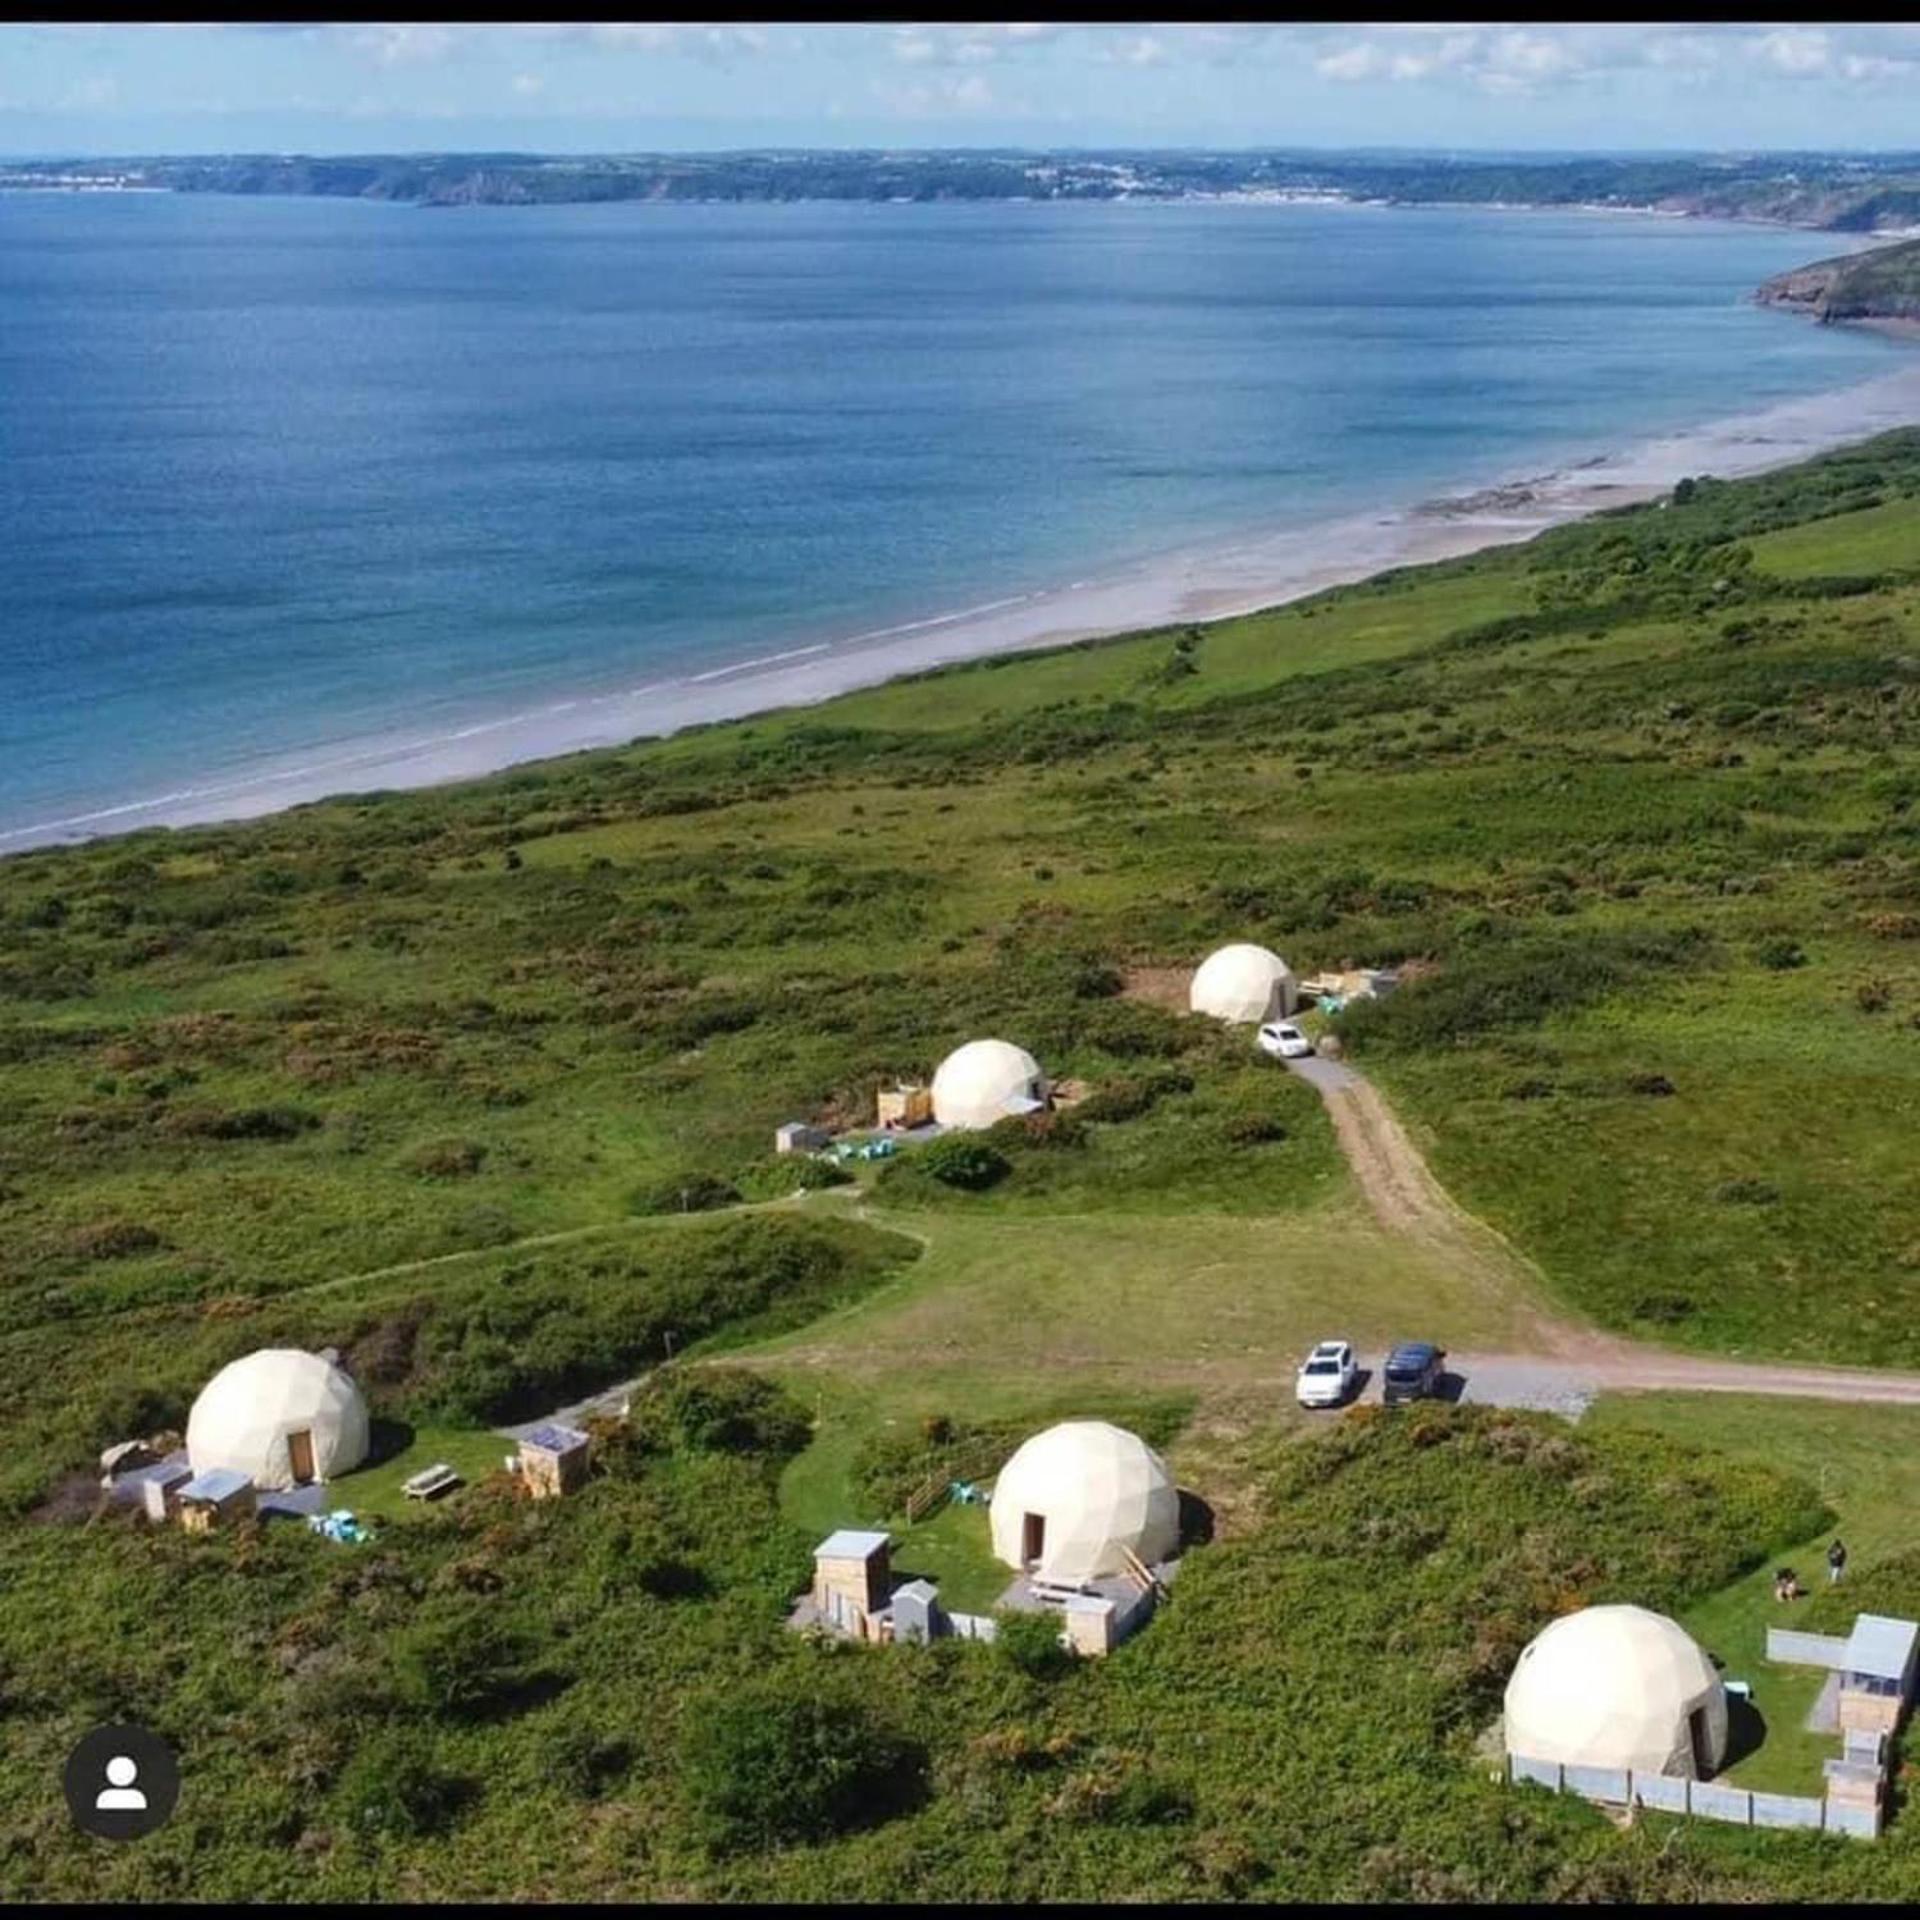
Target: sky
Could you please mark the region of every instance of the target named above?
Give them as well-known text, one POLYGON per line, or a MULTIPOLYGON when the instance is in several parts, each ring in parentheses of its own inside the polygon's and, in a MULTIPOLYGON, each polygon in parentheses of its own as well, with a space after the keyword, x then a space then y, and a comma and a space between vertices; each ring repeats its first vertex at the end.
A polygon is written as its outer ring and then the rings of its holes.
POLYGON ((238 151, 328 153, 502 149, 563 153, 810 147, 1382 146, 1511 150, 1920 148, 1920 27, 1809 23, 1740 25, 1262 24, 438 24, 0 25, 0 154, 49 157, 238 151))

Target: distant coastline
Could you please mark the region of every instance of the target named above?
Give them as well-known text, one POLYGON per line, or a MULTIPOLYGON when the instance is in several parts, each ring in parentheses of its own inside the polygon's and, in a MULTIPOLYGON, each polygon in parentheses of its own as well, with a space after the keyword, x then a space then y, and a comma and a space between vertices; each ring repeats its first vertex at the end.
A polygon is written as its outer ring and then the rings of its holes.
POLYGON ((180 827, 253 817, 322 799, 469 780, 531 761, 658 738, 694 726, 807 706, 903 677, 980 658, 1108 639, 1155 628, 1254 613, 1381 573, 1523 541, 1574 518, 1658 498, 1689 474, 1733 478, 1787 465, 1920 419, 1919 362, 1878 379, 1650 439, 1460 494, 1443 494, 1408 506, 1251 532, 1139 561, 1116 572, 832 640, 773 649, 753 659, 604 693, 566 697, 431 736, 405 732, 348 741, 230 778, 0 831, 0 854, 159 826, 180 827))
POLYGON ((521 153, 129 156, 0 161, 0 190, 130 191, 354 197, 429 206, 528 205, 638 201, 680 202, 1084 200, 1209 201, 1579 211, 1729 219, 1883 237, 1920 229, 1920 155, 1811 154, 1518 157, 1274 149, 1225 152, 1116 149, 1096 151, 907 150, 903 151, 768 150, 727 153, 552 155, 521 153))

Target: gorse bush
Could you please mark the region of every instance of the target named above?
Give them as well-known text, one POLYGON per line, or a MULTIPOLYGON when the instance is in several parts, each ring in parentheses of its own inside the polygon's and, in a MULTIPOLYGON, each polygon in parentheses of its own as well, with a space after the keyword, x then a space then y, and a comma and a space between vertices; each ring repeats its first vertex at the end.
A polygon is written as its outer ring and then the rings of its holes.
POLYGON ((631 1203, 631 1210, 637 1214, 659 1214, 710 1211, 740 1204, 742 1195, 733 1183, 717 1176, 700 1172, 688 1172, 657 1183, 637 1193, 631 1203))
POLYGON ((689 1801, 713 1845, 725 1848, 821 1841, 878 1820, 910 1793, 919 1753, 852 1701, 814 1692, 817 1676, 802 1666, 705 1700, 689 1719, 680 1754, 681 1778, 689 1801))
POLYGON ((1010 1174, 1012 1165, 1003 1154, 983 1140, 960 1133, 948 1133, 928 1142, 900 1165, 908 1165, 941 1184, 971 1192, 984 1191, 1010 1174))

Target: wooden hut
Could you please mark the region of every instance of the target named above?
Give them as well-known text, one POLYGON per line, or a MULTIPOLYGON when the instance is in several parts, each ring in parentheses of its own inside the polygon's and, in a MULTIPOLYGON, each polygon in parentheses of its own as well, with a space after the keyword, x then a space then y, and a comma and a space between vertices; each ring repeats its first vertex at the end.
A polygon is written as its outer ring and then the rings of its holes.
POLYGON ((1857 1616, 1842 1660, 1838 1710, 1841 1729, 1890 1735, 1896 1728, 1913 1690, 1920 1625, 1908 1620, 1864 1613, 1857 1616))
POLYGON ((931 1089, 919 1083, 901 1083, 891 1088, 881 1088, 877 1095, 877 1125, 887 1129, 909 1129, 929 1123, 933 1116, 931 1089))
POLYGON ((815 1570, 811 1599, 822 1618, 839 1631, 860 1639, 876 1638, 872 1617, 888 1606, 891 1597, 890 1538, 885 1532, 844 1529, 834 1532, 815 1549, 815 1570))
POLYGON ((176 1508, 180 1524, 187 1531, 208 1532, 254 1515, 257 1510, 256 1486, 250 1476, 233 1469, 212 1468, 190 1479, 178 1488, 176 1508))
POLYGON ((556 1423, 547 1423, 532 1430, 521 1440, 517 1470, 533 1498, 559 1497, 577 1491, 586 1482, 590 1447, 589 1435, 577 1429, 556 1423))

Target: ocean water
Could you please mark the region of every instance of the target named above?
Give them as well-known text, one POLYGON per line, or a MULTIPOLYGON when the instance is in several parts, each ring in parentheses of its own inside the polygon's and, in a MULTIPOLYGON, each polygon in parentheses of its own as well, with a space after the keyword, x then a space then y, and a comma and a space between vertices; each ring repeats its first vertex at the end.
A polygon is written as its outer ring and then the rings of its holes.
POLYGON ((1756 310, 1746 297, 1758 279, 1827 250, 1823 235, 1657 218, 1266 205, 626 206, 441 211, 323 200, 0 195, 0 848, 167 817, 168 797, 239 789, 263 769, 346 760, 355 742, 403 728, 424 742, 547 703, 692 677, 1052 586, 1236 529, 1310 522, 1480 483, 1892 370, 1902 347, 1756 310))

